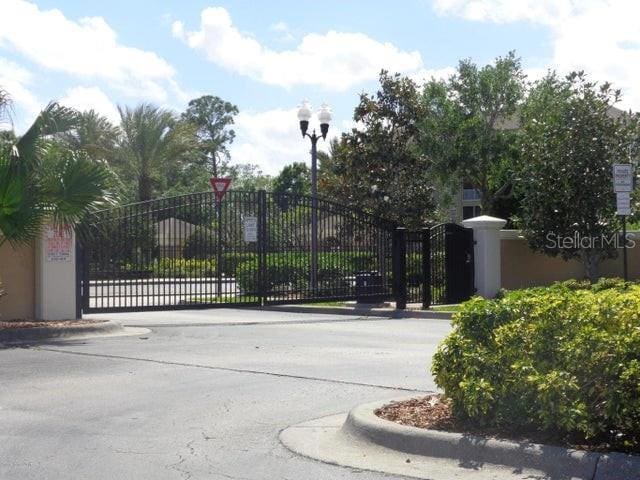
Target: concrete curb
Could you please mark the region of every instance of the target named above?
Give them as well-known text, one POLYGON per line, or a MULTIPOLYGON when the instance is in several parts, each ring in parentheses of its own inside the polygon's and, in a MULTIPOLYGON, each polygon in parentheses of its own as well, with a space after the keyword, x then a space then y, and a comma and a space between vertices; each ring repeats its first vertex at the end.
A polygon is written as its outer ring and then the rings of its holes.
POLYGON ((124 331, 123 326, 119 323, 112 321, 106 321, 98 323, 59 328, 40 327, 0 330, 0 344, 5 343, 21 343, 41 340, 71 338, 80 336, 95 335, 108 335, 118 333, 124 331))
MULTIPOLYGON (((543 471, 553 478, 575 478, 595 480, 640 480, 640 456, 634 456, 617 453, 600 453, 579 451, 560 447, 529 443, 490 439, 472 435, 423 429, 401 425, 376 416, 373 411, 391 402, 387 400, 358 406, 351 410, 342 428, 343 433, 357 436, 378 445, 402 452, 432 457, 456 460, 461 464, 475 464, 480 465, 486 463, 517 468, 529 468, 543 471)), ((406 400, 412 396, 395 400, 406 400)))
POLYGON ((418 318, 431 319, 450 320, 452 313, 448 312, 437 312, 425 310, 400 310, 388 308, 346 307, 327 307, 317 306, 317 307, 298 305, 276 305, 278 306, 252 307, 246 307, 248 308, 272 311, 288 312, 293 313, 308 313, 338 315, 346 315, 366 317, 369 316, 375 317, 396 318, 418 318))

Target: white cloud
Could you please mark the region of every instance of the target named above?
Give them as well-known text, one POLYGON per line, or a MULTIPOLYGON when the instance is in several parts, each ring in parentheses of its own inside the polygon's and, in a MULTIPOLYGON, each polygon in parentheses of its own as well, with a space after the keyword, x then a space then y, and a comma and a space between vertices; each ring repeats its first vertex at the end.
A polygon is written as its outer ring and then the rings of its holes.
POLYGON ((283 21, 280 21, 273 24, 269 27, 270 30, 277 33, 279 35, 278 40, 281 42, 292 42, 295 38, 290 29, 287 23, 283 21))
POLYGON ((434 0, 434 8, 440 14, 448 14, 458 16, 471 21, 489 21, 497 23, 505 23, 517 21, 530 21, 538 23, 553 24, 559 22, 571 12, 577 2, 570 0, 434 0))
POLYGON ((439 13, 456 15, 471 20, 497 23, 523 21, 549 26, 554 50, 546 67, 564 73, 573 70, 585 70, 594 81, 609 81, 623 90, 623 107, 640 110, 640 86, 637 81, 640 76, 640 28, 637 21, 640 16, 640 3, 635 0, 592 0, 579 2, 575 0, 435 0, 434 6, 439 13))
POLYGON ((30 87, 33 81, 33 76, 29 71, 13 62, 0 57, 0 86, 9 93, 15 107, 23 110, 28 118, 15 119, 22 125, 26 121, 34 120, 44 105, 31 91, 30 87))
POLYGON ((187 31, 181 22, 173 22, 172 33, 194 49, 203 51, 209 60, 226 69, 272 85, 277 85, 287 88, 297 85, 316 85, 335 90, 343 90, 363 82, 376 79, 382 67, 393 72, 412 73, 422 68, 423 64, 420 53, 416 51, 409 52, 401 50, 393 44, 379 42, 361 33, 346 33, 330 31, 325 34, 310 33, 304 36, 298 46, 292 50, 275 51, 264 46, 256 39, 240 31, 234 26, 227 10, 221 7, 211 7, 202 11, 200 28, 194 31, 187 31))
MULTIPOLYGON (((250 163, 257 164, 265 174, 277 174, 283 166, 295 162, 301 162, 310 163, 310 143, 308 139, 301 137, 298 120, 296 115, 297 109, 278 109, 255 113, 247 112, 241 112, 236 116, 234 128, 236 132, 236 138, 230 149, 233 163, 250 163)), ((333 127, 327 140, 318 142, 318 150, 327 151, 330 138, 340 134, 333 127)), ((315 128, 312 122, 310 129, 315 128)))
POLYGON ((120 44, 116 33, 102 17, 86 17, 76 21, 66 18, 59 9, 40 10, 37 5, 24 0, 3 0, 0 18, 0 47, 9 48, 25 56, 34 62, 51 70, 58 71, 88 79, 98 79, 106 81, 108 85, 132 96, 138 96, 156 101, 166 101, 169 91, 174 94, 180 94, 180 90, 175 80, 175 71, 169 63, 155 53, 120 44))
POLYGON ((427 81, 430 81, 432 78, 438 80, 445 80, 449 79, 452 75, 456 73, 456 68, 452 67, 445 67, 438 69, 421 69, 417 72, 411 75, 410 74, 410 78, 420 85, 427 81))
POLYGON ((119 124, 120 117, 116 106, 100 88, 96 87, 89 87, 79 86, 69 89, 63 98, 58 101, 62 104, 74 108, 81 111, 94 110, 107 118, 114 124, 119 124))

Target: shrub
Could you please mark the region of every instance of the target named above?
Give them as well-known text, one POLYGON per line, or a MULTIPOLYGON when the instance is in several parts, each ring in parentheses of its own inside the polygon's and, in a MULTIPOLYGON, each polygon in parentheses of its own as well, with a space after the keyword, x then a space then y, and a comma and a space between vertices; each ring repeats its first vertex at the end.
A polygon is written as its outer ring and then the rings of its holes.
POLYGON ((170 258, 166 257, 154 261, 149 266, 151 269, 154 277, 170 277, 185 278, 212 277, 217 275, 216 267, 216 263, 214 259, 201 260, 195 259, 170 258))
MULTIPOLYGON (((356 291, 349 291, 353 285, 355 274, 361 271, 370 271, 376 263, 375 257, 368 253, 354 252, 323 252, 318 255, 318 273, 317 277, 319 294, 324 296, 354 294, 356 291)), ((266 255, 266 264, 267 276, 269 283, 266 287, 270 292, 294 292, 309 289, 310 253, 270 253, 266 255)), ((242 291, 248 293, 258 292, 257 263, 257 257, 251 257, 248 261, 240 264, 236 270, 236 279, 242 291)))
POLYGON ((200 260, 207 259, 211 257, 215 257, 216 247, 216 234, 212 229, 202 226, 198 226, 186 240, 183 247, 183 257, 186 259, 196 259, 200 260))
POLYGON ((640 285, 614 280, 603 280, 593 285, 574 281, 556 284, 550 287, 507 292, 500 299, 492 300, 474 298, 464 304, 453 318, 454 330, 442 343, 434 357, 432 369, 437 384, 451 400, 455 415, 462 419, 469 419, 482 426, 543 430, 594 443, 605 442, 618 449, 640 451, 640 285))
POLYGON ((222 257, 222 269, 223 273, 227 276, 235 276, 239 265, 245 262, 249 262, 257 264, 257 253, 224 253, 222 257))

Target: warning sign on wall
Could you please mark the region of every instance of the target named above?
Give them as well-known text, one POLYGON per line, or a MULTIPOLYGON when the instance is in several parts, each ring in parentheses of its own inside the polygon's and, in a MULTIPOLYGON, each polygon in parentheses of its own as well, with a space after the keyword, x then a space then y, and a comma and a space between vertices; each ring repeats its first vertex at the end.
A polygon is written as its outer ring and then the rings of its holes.
POLYGON ((46 262, 70 262, 72 259, 72 249, 73 245, 72 238, 72 230, 63 226, 55 226, 49 225, 45 227, 45 242, 46 262))

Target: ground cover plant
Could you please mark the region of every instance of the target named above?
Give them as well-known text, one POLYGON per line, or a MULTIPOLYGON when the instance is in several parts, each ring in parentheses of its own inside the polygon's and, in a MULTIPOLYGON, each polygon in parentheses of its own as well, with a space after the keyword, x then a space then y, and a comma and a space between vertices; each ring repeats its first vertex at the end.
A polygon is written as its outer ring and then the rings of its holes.
POLYGON ((483 428, 545 432, 574 444, 584 444, 640 453, 640 285, 614 280, 602 280, 596 283, 570 281, 550 286, 507 292, 494 300, 475 298, 465 303, 453 317, 454 330, 441 344, 432 364, 432 370, 437 384, 444 392, 457 419, 483 428))

